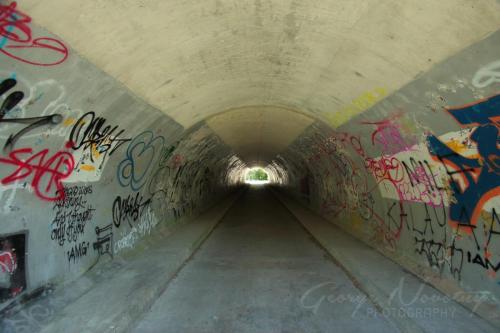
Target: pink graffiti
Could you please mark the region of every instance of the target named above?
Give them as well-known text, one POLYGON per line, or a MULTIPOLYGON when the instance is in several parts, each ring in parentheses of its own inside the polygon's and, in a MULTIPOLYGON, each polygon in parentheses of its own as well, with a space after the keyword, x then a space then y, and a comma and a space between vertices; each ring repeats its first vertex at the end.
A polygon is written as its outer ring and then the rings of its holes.
POLYGON ((39 198, 50 201, 54 201, 64 199, 65 192, 61 181, 70 176, 74 168, 75 163, 72 155, 68 152, 64 151, 60 151, 48 158, 49 149, 45 149, 33 155, 33 149, 29 148, 22 148, 12 151, 7 158, 0 158, 0 163, 13 165, 17 167, 13 173, 1 180, 1 184, 9 184, 19 180, 27 179, 31 174, 33 176, 30 184, 39 198))
POLYGON ((435 207, 442 207, 444 204, 444 198, 435 181, 435 175, 431 174, 430 166, 426 164, 429 169, 428 173, 421 161, 417 163, 413 160, 412 162, 413 170, 409 170, 408 166, 397 158, 394 154, 404 151, 414 151, 413 144, 406 141, 399 130, 400 126, 394 120, 400 116, 396 115, 394 117, 380 121, 372 122, 362 122, 366 125, 375 125, 376 129, 372 133, 371 137, 372 145, 380 148, 382 152, 382 156, 378 158, 365 157, 365 165, 367 169, 371 171, 377 182, 392 186, 397 193, 400 201, 407 202, 420 202, 435 207), (405 172, 409 178, 410 182, 405 179, 405 172))
POLYGON ((33 38, 31 29, 29 25, 32 18, 16 9, 17 3, 13 2, 9 5, 0 5, 0 34, 2 37, 0 40, 0 52, 16 60, 33 65, 44 66, 51 66, 59 64, 65 61, 68 56, 68 49, 62 42, 54 38, 48 37, 41 37, 33 38), (42 54, 46 59, 48 55, 52 55, 49 61, 41 61, 36 59, 42 54), (46 52, 39 53, 44 49, 46 52), (22 52, 26 50, 30 52, 22 52))
POLYGON ((377 146, 381 148, 383 154, 395 154, 402 151, 410 151, 413 144, 406 141, 403 137, 400 131, 400 125, 396 124, 396 119, 402 115, 398 114, 390 118, 379 121, 373 122, 361 122, 362 124, 369 125, 375 125, 376 127, 375 131, 371 134, 372 145, 377 146))
POLYGON ((341 213, 356 212, 366 220, 376 221, 375 227, 377 231, 388 245, 394 248, 402 233, 408 215, 405 206, 405 202, 421 202, 435 207, 444 205, 443 195, 437 185, 429 165, 424 161, 416 161, 411 158, 411 162, 400 160, 395 154, 404 151, 412 151, 416 145, 402 135, 394 118, 362 124, 376 126, 371 135, 371 146, 378 148, 382 153, 379 157, 370 156, 364 147, 360 136, 345 132, 336 132, 326 138, 318 134, 312 138, 311 153, 308 159, 324 177, 329 177, 332 173, 325 167, 329 164, 334 166, 336 178, 334 182, 335 192, 330 193, 329 188, 321 205, 323 212, 338 217, 341 213), (393 204, 386 214, 379 214, 374 210, 372 193, 378 186, 384 186, 389 190, 393 189, 398 196, 399 202, 393 204), (375 186, 370 188, 367 178, 370 174, 375 181, 375 186), (328 159, 328 163, 319 163, 324 159, 328 159), (347 151, 355 151, 354 156, 347 151))

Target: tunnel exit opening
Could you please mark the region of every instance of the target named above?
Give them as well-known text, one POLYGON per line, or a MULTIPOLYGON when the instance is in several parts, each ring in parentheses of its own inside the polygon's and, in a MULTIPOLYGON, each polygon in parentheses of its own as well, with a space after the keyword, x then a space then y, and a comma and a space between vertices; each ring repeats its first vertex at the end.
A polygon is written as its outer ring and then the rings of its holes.
POLYGON ((246 171, 245 178, 245 182, 246 184, 255 185, 265 185, 270 183, 270 178, 267 172, 261 167, 253 167, 255 168, 250 168, 246 171))

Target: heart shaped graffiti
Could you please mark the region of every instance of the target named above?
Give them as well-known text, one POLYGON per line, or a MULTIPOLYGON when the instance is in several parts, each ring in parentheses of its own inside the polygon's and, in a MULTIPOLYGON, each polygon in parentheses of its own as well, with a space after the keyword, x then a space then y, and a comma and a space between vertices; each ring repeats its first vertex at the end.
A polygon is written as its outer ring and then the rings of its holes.
POLYGON ((134 138, 128 146, 125 159, 119 164, 117 174, 119 183, 124 187, 130 186, 135 192, 142 188, 147 181, 149 172, 157 154, 157 152, 160 152, 164 144, 165 139, 161 136, 155 137, 151 131, 145 131, 134 138))

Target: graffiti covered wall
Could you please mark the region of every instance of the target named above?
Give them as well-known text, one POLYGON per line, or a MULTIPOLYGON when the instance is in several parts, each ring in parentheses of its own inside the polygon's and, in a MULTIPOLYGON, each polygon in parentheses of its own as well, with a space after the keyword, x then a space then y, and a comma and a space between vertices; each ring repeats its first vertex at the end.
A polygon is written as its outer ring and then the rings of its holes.
POLYGON ((230 151, 207 126, 199 125, 188 130, 134 96, 124 87, 73 52, 70 47, 56 36, 35 26, 28 14, 19 10, 15 2, 0 4, 0 306, 18 295, 45 285, 73 278, 81 274, 103 257, 110 258, 134 246, 140 238, 153 233, 157 225, 173 226, 180 218, 200 211, 224 193, 229 182, 226 177, 232 167, 241 167, 230 151))
POLYGON ((431 273, 439 276, 441 280, 465 290, 482 292, 490 303, 500 305, 500 122, 500 31, 437 66, 432 70, 338 128, 336 122, 315 123, 273 162, 290 171, 288 189, 298 198, 327 218, 405 265, 425 278, 431 273))

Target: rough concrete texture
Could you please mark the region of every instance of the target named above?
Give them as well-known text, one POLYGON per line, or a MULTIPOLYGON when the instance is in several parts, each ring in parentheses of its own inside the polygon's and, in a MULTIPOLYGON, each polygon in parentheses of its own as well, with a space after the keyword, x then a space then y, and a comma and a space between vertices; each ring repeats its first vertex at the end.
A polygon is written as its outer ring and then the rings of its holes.
MULTIPOLYGON (((472 331, 495 332, 497 329, 446 295, 440 292, 399 265, 388 259, 321 217, 286 197, 279 196, 280 200, 311 234, 334 258, 355 281, 357 286, 362 289, 366 296, 363 300, 367 302, 371 301, 380 307, 379 313, 390 321, 402 332, 468 332, 472 331)), ((329 283, 322 286, 322 290, 336 290, 338 283, 329 283)), ((483 301, 482 297, 476 297, 471 305, 475 308, 481 305, 483 301)))
POLYGON ((135 249, 117 257, 112 261, 99 263, 86 275, 54 291, 45 292, 43 296, 26 306, 11 310, 5 313, 0 321, 0 331, 5 333, 28 332, 119 332, 129 329, 145 310, 150 307, 164 290, 169 282, 182 267, 184 263, 196 250, 240 195, 236 195, 226 199, 198 217, 195 222, 182 225, 172 234, 166 223, 155 229, 155 234, 145 237, 135 249))
POLYGON ((288 172, 288 184, 283 188, 319 213, 359 238, 364 240, 445 292, 455 295, 465 304, 496 323, 500 324, 500 280, 497 273, 500 268, 499 215, 500 206, 498 157, 500 97, 498 76, 500 31, 435 67, 372 108, 334 130, 326 124, 318 122, 312 125, 284 152, 274 162, 288 172), (475 297, 482 297, 481 307, 473 306, 475 297))
POLYGON ((444 0, 322 1, 158 1, 8 1, 0 1, 0 310, 13 310, 45 290, 73 281, 96 265, 131 251, 148 252, 141 239, 186 222, 228 195, 242 183, 247 166, 262 165, 279 191, 292 197, 500 328, 500 226, 499 213, 500 9, 499 1, 444 0))
POLYGON ((14 8, 1 5, 0 12, 14 22, 6 28, 12 35, 4 33, 0 43, 2 47, 0 77, 0 138, 2 142, 0 161, 0 243, 0 303, 3 308, 19 293, 70 280, 82 274, 103 257, 110 257, 133 248, 140 238, 154 232, 155 226, 160 223, 174 226, 179 219, 205 209, 229 192, 240 180, 237 173, 244 165, 207 125, 200 124, 187 129, 139 99, 124 87, 73 52, 71 48, 52 34, 29 23, 22 23, 25 16, 14 8), (14 40, 23 40, 22 32, 52 47, 27 49, 8 48, 14 40))
POLYGON ((133 332, 325 332, 334 327, 339 331, 378 332, 397 332, 392 323, 382 316, 377 316, 377 310, 370 302, 346 303, 338 307, 328 304, 319 304, 315 310, 314 306, 323 296, 338 297, 348 295, 361 300, 365 295, 356 288, 346 275, 309 236, 294 217, 267 189, 254 189, 245 192, 223 218, 212 234, 180 272, 137 326, 133 332), (325 281, 332 282, 338 287, 328 295, 323 294, 327 289, 320 290, 325 281))
POLYGON ((60 36, 86 58, 184 126, 189 126, 213 114, 245 106, 280 106, 305 113, 327 117, 333 113, 341 117, 336 122, 341 122, 364 110, 436 64, 498 29, 500 20, 499 3, 493 0, 470 1, 466 0, 373 0, 369 1, 329 0, 296 1, 292 0, 269 1, 211 0, 206 1, 146 0, 139 1, 127 0, 102 1, 54 0, 46 4, 35 0, 23 0, 20 4, 39 24, 60 36))

